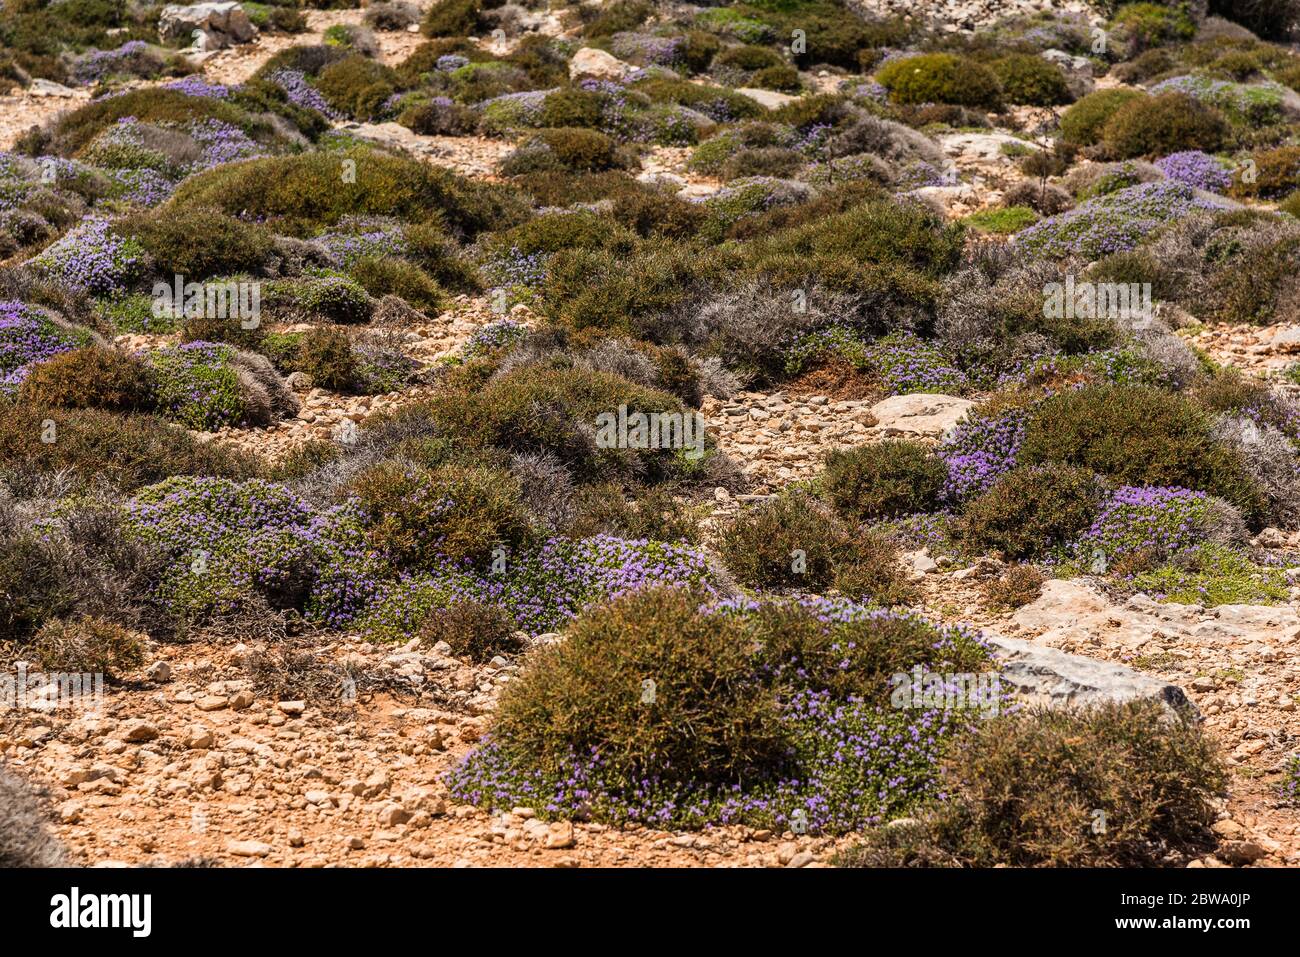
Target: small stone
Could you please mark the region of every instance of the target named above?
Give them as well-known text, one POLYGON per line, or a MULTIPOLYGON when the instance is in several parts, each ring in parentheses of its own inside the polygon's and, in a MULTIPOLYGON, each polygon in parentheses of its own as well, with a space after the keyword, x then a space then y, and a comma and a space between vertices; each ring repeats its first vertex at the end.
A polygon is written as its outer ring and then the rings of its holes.
POLYGON ((778 846, 777 853, 777 860, 782 865, 788 865, 796 856, 799 853, 797 845, 792 842, 784 842, 778 846))
POLYGON ((196 750, 202 750, 210 748, 214 740, 212 730, 199 726, 188 728, 183 740, 185 747, 196 750))
POLYGON ((288 831, 288 842, 291 847, 300 848, 304 846, 305 842, 305 837, 301 830, 295 828, 288 831))
POLYGON ((266 857, 271 853, 272 849, 270 845, 262 842, 250 840, 239 841, 228 841, 227 852, 235 856, 244 857, 266 857))
POLYGON ((789 868, 803 868, 814 861, 814 854, 804 851, 794 855, 786 865, 789 868))
POLYGON ((228 705, 228 699, 224 697, 212 696, 210 695, 199 698, 195 703, 196 708, 201 711, 208 712, 216 711, 225 709, 228 705))
POLYGON ((229 697, 229 707, 235 710, 245 710, 252 706, 255 699, 254 695, 248 691, 240 691, 229 697))
POLYGON ((277 703, 278 710, 287 715, 295 717, 302 715, 306 707, 306 702, 301 700, 294 700, 290 701, 281 701, 277 703))
POLYGON ((161 661, 154 662, 147 670, 146 675, 149 680, 160 683, 164 683, 170 681, 173 673, 171 667, 167 662, 161 661))
POLYGON ((548 828, 544 843, 545 849, 554 850, 571 848, 577 843, 572 822, 566 821, 559 821, 551 824, 548 828))
POLYGON ((123 729, 123 740, 132 743, 141 743, 151 741, 159 737, 159 731, 155 726, 143 720, 135 720, 126 723, 123 729))

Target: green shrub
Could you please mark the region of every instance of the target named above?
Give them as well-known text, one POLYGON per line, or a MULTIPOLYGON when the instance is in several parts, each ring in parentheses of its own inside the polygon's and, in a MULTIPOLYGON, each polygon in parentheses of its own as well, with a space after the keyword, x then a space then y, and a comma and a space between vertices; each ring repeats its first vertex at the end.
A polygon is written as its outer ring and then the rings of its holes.
POLYGON ((1102 144, 1112 157, 1123 159, 1145 156, 1162 156, 1181 151, 1198 150, 1211 153, 1217 151, 1224 142, 1228 132, 1227 123, 1218 111, 1185 94, 1167 93, 1159 96, 1134 100, 1120 106, 1106 122, 1102 130, 1102 144))
POLYGON ((601 125, 603 99, 598 93, 574 87, 567 87, 551 93, 544 98, 538 118, 540 125, 553 128, 595 128, 601 125))
POLYGON ((968 866, 1149 867, 1167 865, 1170 852, 1191 858, 1213 847, 1218 799, 1228 780, 1212 740, 1191 720, 1167 720, 1160 701, 1137 701, 1075 710, 1044 710, 1004 715, 979 725, 951 760, 950 798, 915 825, 880 829, 862 846, 843 853, 835 861, 843 866, 968 866))
POLYGON ((1252 177, 1246 175, 1248 167, 1241 166, 1233 172, 1232 183, 1228 193, 1237 198, 1250 198, 1270 200, 1280 200, 1300 189, 1300 147, 1285 146, 1255 154, 1253 158, 1255 166, 1252 177))
POLYGON ((430 400, 426 414, 450 436, 472 448, 492 446, 512 452, 539 454, 549 452, 561 460, 580 482, 607 481, 634 473, 651 484, 689 472, 693 466, 680 449, 600 447, 590 434, 602 414, 616 414, 621 404, 631 413, 687 413, 678 399, 663 392, 638 386, 615 374, 581 368, 559 358, 545 365, 520 366, 501 373, 485 385, 473 382, 448 386, 430 400))
POLYGON ((1261 496, 1237 454, 1212 439, 1210 417, 1190 399, 1150 387, 1126 385, 1092 385, 1052 395, 1037 407, 1028 424, 1018 460, 1025 464, 1059 463, 1084 468, 1126 484, 1180 486, 1212 493, 1238 506, 1246 515, 1257 515, 1262 506, 1261 496))
POLYGON ((69 621, 52 619, 44 623, 24 651, 47 672, 103 674, 107 677, 117 677, 140 666, 145 660, 144 636, 113 622, 93 617, 82 617, 69 621))
POLYGON ((127 353, 109 348, 88 347, 64 352, 32 367, 20 387, 19 400, 26 404, 51 408, 74 409, 92 408, 120 412, 142 412, 149 406, 151 397, 147 369, 139 359, 127 353))
POLYGON ((684 200, 670 193, 651 189, 639 189, 622 192, 613 198, 611 216, 618 222, 644 237, 657 236, 673 239, 687 239, 699 230, 705 217, 705 212, 699 204, 684 200))
POLYGON ((421 24, 421 33, 428 37, 462 37, 477 33, 483 24, 481 0, 437 0, 428 9, 421 24))
POLYGON ((809 592, 821 592, 833 586, 852 597, 865 597, 884 605, 898 604, 910 595, 898 566, 896 548, 881 536, 856 530, 838 520, 820 503, 803 493, 789 493, 742 510, 719 534, 717 549, 724 563, 740 584, 754 588, 793 588, 809 592))
POLYGON ((1110 26, 1122 41, 1128 41, 1136 51, 1163 44, 1189 40, 1196 34, 1196 26, 1185 6, 1178 7, 1150 2, 1126 3, 1118 9, 1112 18, 1110 26))
POLYGON ((170 282, 177 273, 188 282, 199 282, 214 277, 261 272, 274 252, 273 238, 265 229, 255 224, 243 222, 217 210, 199 207, 173 209, 169 207, 162 211, 131 215, 115 222, 112 230, 120 236, 134 238, 153 258, 155 274, 170 282))
POLYGON ((770 67, 778 67, 784 65, 782 58, 771 48, 752 45, 741 45, 723 50, 715 56, 712 62, 712 70, 731 69, 746 72, 758 71, 770 67))
POLYGON ((337 276, 327 276, 280 280, 267 284, 264 305, 278 317, 294 321, 327 322, 354 324, 368 322, 374 310, 374 304, 362 286, 353 280, 337 276))
POLYGON ((1040 596, 1045 579, 1045 575, 1032 565, 1026 564, 1017 564, 1010 567, 998 577, 990 579, 985 583, 982 589, 984 599, 990 610, 999 613, 1020 608, 1033 602, 1040 596))
POLYGON ((1013 206, 1004 208, 980 210, 965 217, 962 222, 982 232, 988 232, 1002 235, 1015 233, 1037 221, 1039 217, 1032 209, 1024 206, 1013 206))
POLYGON ((522 649, 516 624, 505 609, 498 605, 469 600, 453 602, 444 609, 436 611, 426 618, 420 629, 420 638, 425 645, 431 647, 441 641, 449 644, 452 654, 479 663, 487 663, 497 655, 512 654, 522 649))
POLYGON ((936 102, 995 109, 1000 103, 1001 92, 996 74, 980 63, 949 53, 932 53, 892 61, 877 72, 876 79, 889 90, 891 99, 898 103, 913 104, 936 102))
POLYGON ((605 534, 634 539, 647 539, 666 542, 696 542, 699 537, 699 529, 690 508, 677 501, 669 491, 659 488, 637 490, 630 499, 621 486, 610 483, 579 488, 574 499, 574 515, 565 533, 572 537, 584 538, 605 534))
POLYGON ((587 210, 576 210, 544 214, 493 236, 491 242, 493 249, 504 252, 515 250, 524 255, 558 252, 565 249, 611 249, 625 255, 633 251, 635 238, 610 218, 587 210))
POLYGON ((491 468, 446 464, 430 469, 385 460, 361 473, 351 484, 366 527, 367 540, 385 557, 401 566, 429 567, 444 561, 485 561, 498 543, 511 547, 523 542, 529 530, 521 505, 519 483, 506 471, 491 468))
POLYGON ((62 471, 86 484, 98 482, 126 491, 176 475, 212 475, 243 477, 256 473, 257 460, 215 444, 197 442, 183 429, 149 415, 126 415, 90 409, 64 411, 0 404, 0 473, 15 491, 30 488, 34 478, 62 471), (55 442, 41 440, 53 434, 55 442))
POLYGON ((1101 142, 1104 128, 1113 115, 1123 107, 1133 102, 1145 99, 1145 94, 1140 91, 1128 88, 1114 88, 1094 91, 1081 98, 1062 114, 1060 121, 1062 137, 1068 142, 1080 145, 1094 145, 1101 142))
POLYGON ((1059 67, 1038 56, 1030 54, 1012 54, 993 61, 990 66, 1001 87, 1004 100, 1009 103, 1049 106, 1067 103, 1072 99, 1065 76, 1059 67))
POLYGON ((1015 469, 1003 476, 989 490, 967 503, 963 511, 960 531, 965 542, 975 552, 997 552, 1012 560, 1040 558, 1063 546, 1091 524, 1098 510, 1102 493, 1089 469, 1048 465, 1015 469))
POLYGON ((378 298, 388 295, 396 295, 418 309, 434 316, 444 307, 446 300, 442 290, 436 282, 415 265, 403 259, 365 257, 354 263, 349 270, 353 278, 372 296, 378 298))
POLYGON ((245 327, 252 324, 238 318, 202 315, 184 318, 180 331, 181 342, 190 342, 201 341, 226 343, 253 351, 260 351, 266 337, 266 329, 259 322, 250 328, 245 327))
POLYGON ((297 347, 292 366, 295 371, 300 371, 309 376, 314 387, 341 393, 350 393, 359 389, 361 377, 359 363, 347 333, 340 329, 325 327, 310 330, 304 333, 297 347))
POLYGON ((575 128, 544 129, 537 135, 564 169, 582 172, 594 172, 613 168, 623 165, 618 155, 615 141, 607 135, 594 130, 575 128))
POLYGON ((134 117, 142 123, 180 124, 195 121, 216 120, 239 127, 256 139, 270 141, 276 138, 270 123, 253 119, 241 109, 229 103, 212 98, 189 96, 179 91, 156 87, 147 87, 96 100, 59 116, 51 126, 49 150, 63 156, 73 157, 101 132, 126 117, 134 117))
POLYGON ((442 221, 454 235, 470 237, 484 230, 503 228, 523 219, 525 212, 522 202, 501 186, 475 183, 439 166, 366 148, 358 147, 336 153, 317 152, 266 158, 224 165, 189 178, 177 189, 169 208, 213 207, 235 217, 270 223, 278 231, 307 236, 347 216, 388 216, 416 223, 442 221))
POLYGON ((850 449, 833 451, 827 458, 821 481, 825 496, 839 514, 852 521, 860 523, 896 518, 917 512, 930 511, 936 504, 947 477, 947 467, 922 443, 900 440, 887 440, 850 449))
POLYGON ((394 70, 374 60, 358 55, 351 55, 324 68, 317 79, 316 86, 329 104, 335 109, 360 120, 367 120, 380 117, 382 105, 395 91, 398 78, 394 70))
POLYGON ((517 682, 512 682, 502 697, 492 734, 543 770, 560 770, 574 753, 585 755, 597 747, 609 770, 634 782, 650 774, 667 776, 668 782, 730 783, 750 777, 758 769, 780 768, 785 762, 786 739, 780 728, 778 704, 774 691, 755 680, 751 657, 752 640, 748 628, 723 616, 703 616, 699 612, 700 599, 682 590, 642 590, 586 614, 570 625, 565 641, 538 654, 517 682), (654 708, 642 705, 643 683, 649 677, 655 684, 654 708))

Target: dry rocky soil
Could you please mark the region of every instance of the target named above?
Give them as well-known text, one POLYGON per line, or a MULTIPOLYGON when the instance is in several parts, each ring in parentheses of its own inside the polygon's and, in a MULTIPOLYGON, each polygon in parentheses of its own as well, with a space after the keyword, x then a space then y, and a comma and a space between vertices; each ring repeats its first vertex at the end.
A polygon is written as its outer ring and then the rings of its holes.
MULTIPOLYGON (((205 862, 229 866, 729 866, 818 867, 850 840, 731 827, 688 833, 539 820, 529 807, 497 815, 450 801, 441 780, 485 731, 496 694, 521 668, 518 660, 475 666, 414 642, 396 649, 334 634, 292 646, 196 643, 158 646, 151 665, 124 685, 108 688, 96 713, 25 713, 0 721, 0 752, 12 766, 53 789, 58 809, 57 832, 79 861, 92 867, 205 862)), ((1224 842, 1192 867, 1300 866, 1300 810, 1280 806, 1268 782, 1300 738, 1300 589, 1281 607, 1160 605, 1141 596, 1118 604, 1083 580, 1048 582, 1039 600, 1011 614, 989 614, 976 587, 988 565, 953 569, 920 552, 912 556, 930 614, 1102 660, 1122 663, 1184 688, 1233 768, 1231 791, 1216 828, 1224 842)), ((974 403, 966 399, 929 395, 894 397, 841 395, 834 381, 811 378, 778 392, 744 393, 703 406, 707 426, 743 466, 758 497, 813 475, 829 449, 885 437, 936 439, 974 403)), ((418 392, 357 398, 302 388, 297 418, 265 429, 228 429, 209 438, 274 454, 414 397, 418 392)), ((1201 328, 1187 335, 1216 359, 1259 375, 1291 363, 1300 351, 1300 325, 1201 328)), ((942 141, 961 173, 961 187, 939 187, 954 216, 981 207, 1019 174, 988 137, 964 134, 942 141)), ((419 136, 395 124, 348 126, 357 133, 402 145, 430 163, 482 178, 511 146, 507 141, 419 136)), ((284 46, 318 41, 331 24, 360 22, 361 10, 308 12, 309 34, 270 37, 210 55, 203 64, 206 79, 235 84, 284 46)), ((487 300, 462 297, 429 324, 406 330, 412 351, 433 360, 452 351, 495 316, 487 300)), ((0 96, 0 148, 27 128, 84 102, 87 94, 0 96)), ((418 33, 379 33, 384 62, 397 63, 422 41, 418 33)), ((1008 3, 946 4, 955 24, 970 26, 1008 3)), ((680 166, 686 151, 660 149, 646 167, 690 178, 680 166)), ((739 507, 738 497, 716 490, 715 519, 739 507)), ((1272 544, 1300 548, 1300 535, 1272 544)))

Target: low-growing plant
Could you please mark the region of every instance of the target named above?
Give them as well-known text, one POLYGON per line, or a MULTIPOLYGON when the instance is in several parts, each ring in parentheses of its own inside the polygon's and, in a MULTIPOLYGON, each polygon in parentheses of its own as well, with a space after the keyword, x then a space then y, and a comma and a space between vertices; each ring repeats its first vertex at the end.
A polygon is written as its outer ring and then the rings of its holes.
POLYGON ((828 457, 820 481, 825 495, 837 512, 849 520, 860 523, 897 518, 913 513, 933 510, 948 478, 947 466, 922 444, 903 440, 887 440, 850 449, 833 451, 828 457))
POLYGON ((1041 558, 1062 547, 1090 525, 1096 515, 1101 496, 1094 476, 1088 469, 1048 465, 1015 469, 1000 478, 985 492, 967 503, 962 513, 961 532, 963 539, 974 552, 995 551, 1012 560, 1041 558))

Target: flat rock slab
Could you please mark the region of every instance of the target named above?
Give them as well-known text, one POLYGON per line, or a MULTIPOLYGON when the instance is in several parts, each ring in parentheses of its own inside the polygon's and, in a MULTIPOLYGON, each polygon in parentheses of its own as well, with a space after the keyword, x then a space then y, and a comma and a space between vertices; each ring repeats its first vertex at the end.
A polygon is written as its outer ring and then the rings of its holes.
POLYGON ((877 423, 868 432, 881 437, 937 438, 943 436, 965 417, 975 403, 966 399, 941 394, 915 393, 906 395, 892 396, 872 406, 870 411, 877 423))
POLYGON ((987 636, 1000 666, 1001 681, 1021 700, 1031 704, 1053 707, 1090 706, 1106 703, 1122 703, 1135 700, 1155 700, 1184 713, 1199 714, 1179 686, 1119 664, 1071 654, 1033 642, 996 636, 987 636))

